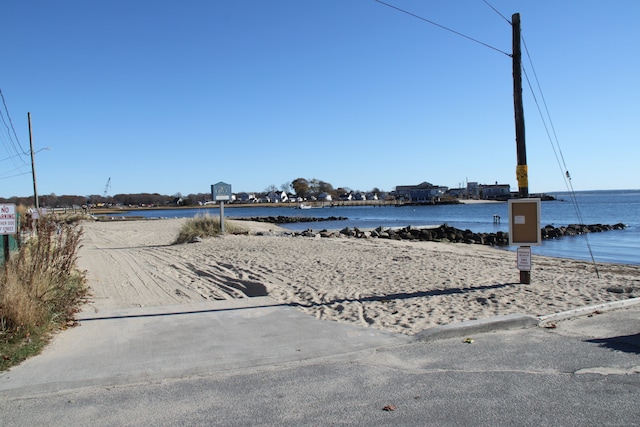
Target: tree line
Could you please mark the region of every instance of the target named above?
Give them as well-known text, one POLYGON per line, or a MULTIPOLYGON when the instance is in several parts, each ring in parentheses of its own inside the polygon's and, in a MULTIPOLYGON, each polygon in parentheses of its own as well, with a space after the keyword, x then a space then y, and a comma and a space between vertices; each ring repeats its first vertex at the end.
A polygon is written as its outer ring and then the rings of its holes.
MULTIPOLYGON (((83 196, 73 195, 57 195, 53 193, 48 195, 40 195, 38 199, 41 207, 70 207, 114 205, 155 206, 176 205, 191 206, 211 201, 211 192, 183 195, 179 193, 171 195, 151 193, 117 194, 112 196, 96 195, 83 196)), ((335 188, 331 183, 318 179, 297 178, 292 181, 282 184, 279 188, 272 184, 263 191, 254 193, 257 198, 265 196, 271 192, 282 191, 303 198, 317 197, 324 193, 336 198, 354 191, 348 187, 341 187, 335 188)), ((17 205, 34 206, 34 200, 33 196, 22 197, 0 198, 0 203, 13 203, 17 205)), ((380 190, 374 187, 370 192, 380 194, 380 190)))

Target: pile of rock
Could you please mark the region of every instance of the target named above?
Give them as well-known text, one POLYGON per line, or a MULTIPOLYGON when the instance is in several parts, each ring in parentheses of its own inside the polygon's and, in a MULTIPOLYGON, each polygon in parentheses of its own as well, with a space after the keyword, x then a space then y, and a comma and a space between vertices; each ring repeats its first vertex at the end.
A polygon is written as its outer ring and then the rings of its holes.
POLYGON ((541 229, 542 239, 551 239, 566 236, 571 236, 594 232, 600 232, 612 230, 620 230, 626 227, 623 223, 619 223, 614 225, 600 224, 585 225, 583 224, 572 224, 565 227, 562 226, 557 228, 551 225, 548 225, 541 229))
POLYGON ((346 228, 340 231, 340 234, 351 237, 367 237, 397 240, 413 240, 475 244, 479 244, 497 246, 503 246, 508 245, 508 233, 503 232, 491 233, 476 233, 469 230, 462 230, 444 224, 435 228, 416 228, 409 226, 398 229, 385 229, 380 227, 369 232, 364 232, 356 228, 352 229, 346 228))
POLYGON ((310 222, 333 221, 338 221, 347 220, 348 218, 344 217, 340 217, 330 216, 325 218, 317 217, 303 217, 275 216, 269 216, 265 217, 239 218, 234 218, 240 220, 245 220, 257 222, 263 222, 277 224, 286 224, 291 223, 310 222))
MULTIPOLYGON (((409 226, 397 229, 379 227, 370 231, 363 231, 356 227, 352 228, 346 227, 339 231, 322 230, 317 233, 310 229, 292 234, 296 236, 313 237, 319 236, 324 238, 337 237, 372 238, 399 240, 430 241, 475 244, 495 246, 509 246, 509 236, 507 232, 485 233, 476 233, 469 230, 462 230, 444 224, 435 228, 416 228, 409 226)), ((625 225, 620 223, 613 225, 596 224, 590 225, 580 225, 574 224, 557 228, 549 224, 541 230, 542 240, 588 233, 624 229, 625 225)))

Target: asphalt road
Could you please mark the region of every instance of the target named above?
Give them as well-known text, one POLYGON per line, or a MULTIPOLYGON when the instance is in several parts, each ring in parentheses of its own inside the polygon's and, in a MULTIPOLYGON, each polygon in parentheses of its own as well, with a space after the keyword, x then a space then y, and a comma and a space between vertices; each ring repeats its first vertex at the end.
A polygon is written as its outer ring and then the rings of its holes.
POLYGON ((449 338, 428 341, 310 318, 291 307, 269 304, 269 299, 258 299, 250 306, 208 307, 188 312, 119 312, 85 319, 80 327, 66 332, 45 353, 0 376, 0 426, 74 425, 111 426, 142 425, 222 425, 227 426, 270 425, 312 426, 325 425, 404 425, 544 426, 637 425, 640 418, 640 304, 613 310, 584 311, 579 317, 547 321, 556 328, 534 327, 478 333, 462 328, 449 338))

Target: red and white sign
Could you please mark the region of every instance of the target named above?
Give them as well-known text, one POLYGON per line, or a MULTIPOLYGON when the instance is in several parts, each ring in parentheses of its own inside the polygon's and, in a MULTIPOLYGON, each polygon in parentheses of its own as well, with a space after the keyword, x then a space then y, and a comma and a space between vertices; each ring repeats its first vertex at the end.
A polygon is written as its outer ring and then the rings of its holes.
POLYGON ((0 235, 16 234, 17 230, 17 223, 16 208, 15 204, 0 204, 0 235))

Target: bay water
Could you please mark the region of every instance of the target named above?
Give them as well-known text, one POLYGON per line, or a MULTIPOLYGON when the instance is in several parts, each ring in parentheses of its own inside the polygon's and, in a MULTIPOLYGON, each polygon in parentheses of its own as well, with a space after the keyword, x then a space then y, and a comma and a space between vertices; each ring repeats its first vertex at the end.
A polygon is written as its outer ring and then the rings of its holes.
MULTIPOLYGON (((607 190, 605 191, 561 192, 549 193, 557 198, 553 201, 543 201, 541 207, 541 226, 550 225, 557 227, 572 224, 626 224, 626 229, 566 237, 544 241, 541 246, 531 248, 534 254, 574 259, 591 260, 591 253, 596 262, 604 262, 640 265, 640 190, 607 190)), ((310 228, 314 230, 351 228, 402 227, 410 225, 416 227, 437 226, 443 224, 476 232, 508 232, 508 202, 425 206, 341 206, 307 209, 295 209, 296 205, 282 205, 278 207, 236 207, 225 205, 225 218, 244 218, 272 216, 307 217, 327 218, 332 216, 349 218, 338 221, 304 222, 281 225, 291 230, 305 230, 310 228), (501 216, 501 223, 494 223, 494 215, 501 216)), ((124 213, 123 216, 142 216, 152 218, 191 217, 207 214, 213 216, 219 216, 218 206, 192 209, 136 210, 124 213)))

